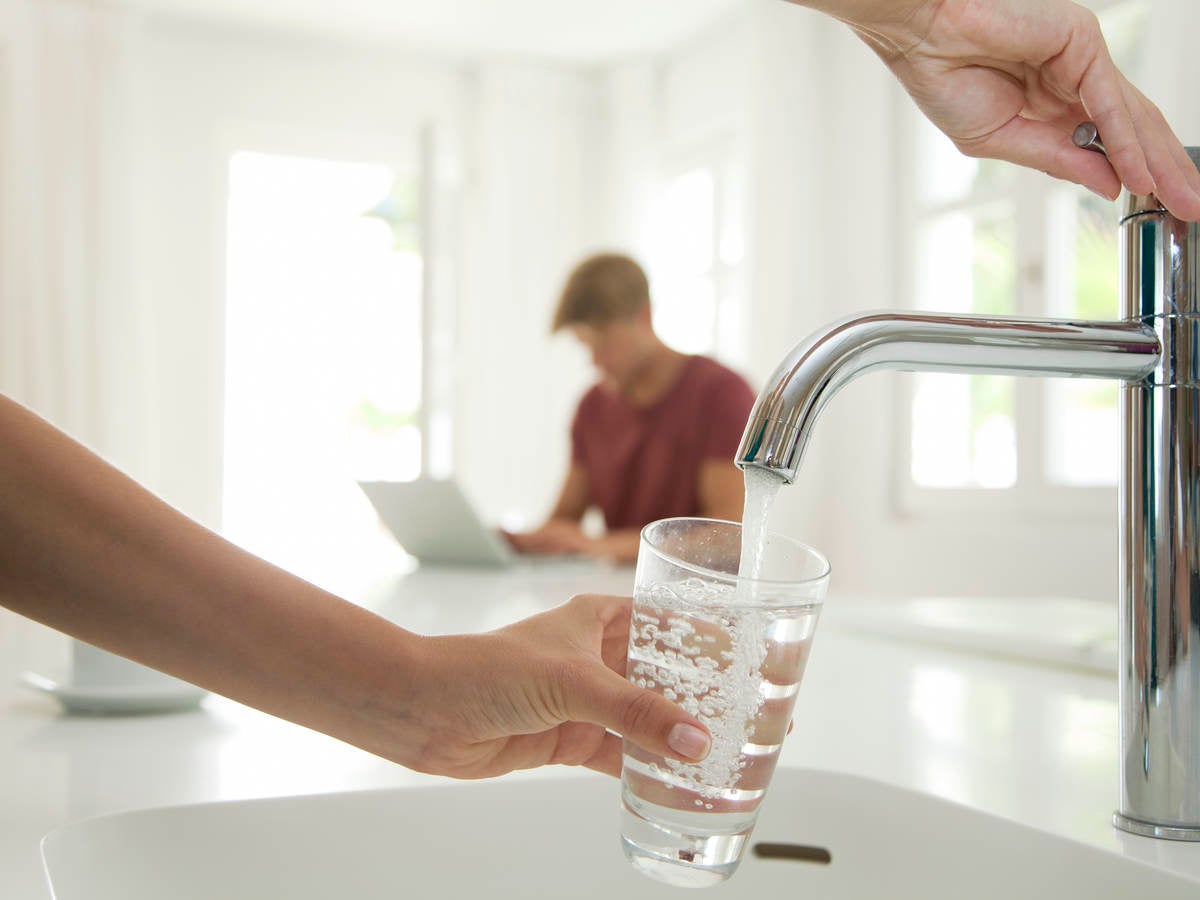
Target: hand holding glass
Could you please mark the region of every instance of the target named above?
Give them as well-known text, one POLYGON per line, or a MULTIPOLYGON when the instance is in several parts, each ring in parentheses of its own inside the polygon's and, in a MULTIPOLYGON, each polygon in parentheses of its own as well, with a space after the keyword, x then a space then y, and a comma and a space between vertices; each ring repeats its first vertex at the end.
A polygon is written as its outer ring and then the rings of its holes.
POLYGON ((700 519, 668 519, 649 524, 642 532, 636 574, 627 671, 630 682, 662 693, 702 720, 712 733, 712 748, 706 760, 692 765, 652 754, 624 742, 622 833, 624 850, 634 867, 647 875, 676 885, 703 886, 727 880, 739 863, 784 739, 828 582, 829 566, 822 554, 777 533, 766 535, 758 578, 739 577, 743 531, 737 523, 700 519))

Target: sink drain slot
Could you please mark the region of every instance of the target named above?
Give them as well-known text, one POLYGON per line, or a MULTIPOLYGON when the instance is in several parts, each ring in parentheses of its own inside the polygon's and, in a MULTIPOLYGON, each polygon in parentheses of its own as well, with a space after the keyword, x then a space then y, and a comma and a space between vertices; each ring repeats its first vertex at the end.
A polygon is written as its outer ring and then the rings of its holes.
POLYGON ((775 843, 762 842, 753 844, 752 851, 755 857, 763 859, 779 859, 827 865, 831 863, 832 856, 828 849, 822 847, 789 843, 775 843))

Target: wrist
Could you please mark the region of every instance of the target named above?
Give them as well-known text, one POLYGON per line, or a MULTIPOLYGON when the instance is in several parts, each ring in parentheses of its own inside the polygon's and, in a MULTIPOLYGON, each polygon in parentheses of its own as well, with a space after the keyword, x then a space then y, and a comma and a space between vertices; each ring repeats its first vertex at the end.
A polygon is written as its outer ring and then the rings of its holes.
POLYGON ((794 3, 822 12, 847 24, 878 53, 885 57, 903 54, 922 41, 929 32, 931 22, 942 0, 789 0, 794 3))
POLYGON ((375 649, 366 650, 359 661, 360 678, 350 678, 357 686, 344 700, 341 711, 351 720, 341 725, 335 735, 372 753, 418 771, 428 771, 425 760, 431 749, 432 737, 444 728, 443 712, 452 710, 456 701, 445 693, 452 682, 446 668, 447 657, 451 655, 449 636, 427 636, 392 627, 381 630, 381 639, 375 649))

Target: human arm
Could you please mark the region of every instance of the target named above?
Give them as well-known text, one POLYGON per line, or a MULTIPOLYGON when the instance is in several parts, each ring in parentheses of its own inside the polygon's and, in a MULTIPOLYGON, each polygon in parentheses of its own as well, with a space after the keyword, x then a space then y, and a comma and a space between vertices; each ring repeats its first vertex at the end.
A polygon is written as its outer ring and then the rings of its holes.
POLYGON ((572 462, 554 509, 544 524, 533 532, 517 533, 505 532, 505 536, 518 552, 534 554, 578 554, 625 563, 636 562, 640 536, 639 529, 621 529, 609 531, 597 537, 591 537, 584 532, 580 522, 588 504, 588 483, 586 471, 579 462, 572 462))
MULTIPOLYGON (((427 637, 411 633, 239 549, 167 505, 31 412, 0 396, 0 603, 20 614, 228 697, 322 732, 414 769, 469 779, 550 763, 582 764, 615 775, 620 769, 620 742, 607 728, 622 732, 648 750, 671 754, 669 736, 683 737, 700 723, 672 703, 627 683, 623 676, 630 601, 611 597, 579 597, 555 610, 489 634, 427 637)), ((697 755, 706 753, 702 731, 697 755)))
MULTIPOLYGON (((552 516, 539 530, 524 534, 506 534, 510 541, 520 552, 564 552, 577 553, 619 563, 634 563, 637 559, 640 543, 640 529, 614 529, 596 537, 587 536, 576 521, 552 516)), ((742 473, 728 459, 730 458, 705 460, 699 468, 699 515, 741 522, 744 499, 744 481, 742 473)))
POLYGON ((518 552, 530 554, 547 554, 584 553, 591 543, 581 526, 581 520, 587 508, 589 495, 587 472, 580 463, 572 461, 553 510, 541 527, 529 532, 504 532, 504 536, 518 552))
POLYGON ((635 528, 611 530, 591 540, 584 551, 588 555, 618 563, 627 564, 636 563, 640 545, 641 529, 635 528))
MULTIPOLYGON (((741 522, 745 493, 743 473, 731 461, 732 453, 722 457, 706 459, 700 463, 698 475, 699 516, 741 522)), ((591 541, 585 552, 617 562, 630 563, 636 562, 640 545, 640 529, 617 529, 591 541)))
POLYGON ((1053 176, 1081 184, 1112 200, 1123 185, 1137 194, 1154 193, 1177 217, 1200 220, 1200 175, 1156 106, 1125 78, 1113 62, 1094 13, 1069 0, 791 0, 842 19, 881 57, 926 115, 968 156, 997 158, 1041 170, 1053 176), (1075 126, 1086 119, 1097 123, 1108 157, 1075 147, 1071 137, 1075 126))

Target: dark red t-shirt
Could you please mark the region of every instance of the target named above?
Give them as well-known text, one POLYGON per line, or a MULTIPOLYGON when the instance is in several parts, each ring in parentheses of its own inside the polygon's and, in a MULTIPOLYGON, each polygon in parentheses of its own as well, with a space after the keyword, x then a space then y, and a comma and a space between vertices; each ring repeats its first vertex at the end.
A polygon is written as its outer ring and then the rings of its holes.
POLYGON ((581 399, 572 426, 572 459, 587 471, 590 504, 602 509, 608 529, 640 528, 656 519, 699 514, 698 480, 701 463, 714 458, 732 463, 756 396, 743 378, 714 360, 700 356, 690 356, 670 389, 656 402, 646 407, 634 407, 607 384, 594 385, 581 399))

